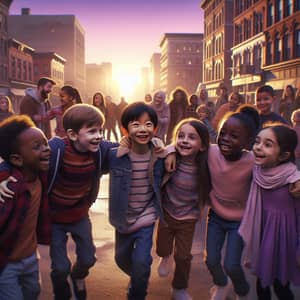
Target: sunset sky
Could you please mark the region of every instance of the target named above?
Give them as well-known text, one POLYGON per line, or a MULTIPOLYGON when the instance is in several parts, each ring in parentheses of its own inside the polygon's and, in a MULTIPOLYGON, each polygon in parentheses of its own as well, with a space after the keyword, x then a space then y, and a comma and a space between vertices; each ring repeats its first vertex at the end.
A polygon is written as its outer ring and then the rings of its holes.
POLYGON ((75 14, 85 31, 86 45, 86 62, 91 63, 112 62, 114 75, 119 74, 131 73, 131 74, 140 72, 141 67, 148 66, 152 53, 159 52, 159 43, 163 33, 169 32, 192 33, 199 33, 203 32, 203 12, 200 7, 200 0, 150 0, 146 1, 140 0, 53 0, 49 1, 33 0, 14 0, 10 9, 10 14, 20 14, 21 7, 30 7, 32 14, 75 14))

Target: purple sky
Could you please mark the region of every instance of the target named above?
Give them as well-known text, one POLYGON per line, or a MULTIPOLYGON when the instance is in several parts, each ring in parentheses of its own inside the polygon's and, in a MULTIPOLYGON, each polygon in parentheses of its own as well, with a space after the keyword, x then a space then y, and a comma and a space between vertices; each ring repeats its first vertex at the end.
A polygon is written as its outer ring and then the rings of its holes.
POLYGON ((159 42, 164 32, 181 32, 198 33, 203 32, 203 13, 200 7, 200 0, 151 0, 147 1, 139 0, 53 0, 49 1, 33 0, 14 0, 10 9, 10 14, 20 14, 21 7, 30 7, 32 14, 74 14, 84 28, 86 33, 86 63, 100 63, 105 61, 112 62, 114 70, 131 71, 139 72, 141 66, 148 66, 152 53, 159 51, 159 42))

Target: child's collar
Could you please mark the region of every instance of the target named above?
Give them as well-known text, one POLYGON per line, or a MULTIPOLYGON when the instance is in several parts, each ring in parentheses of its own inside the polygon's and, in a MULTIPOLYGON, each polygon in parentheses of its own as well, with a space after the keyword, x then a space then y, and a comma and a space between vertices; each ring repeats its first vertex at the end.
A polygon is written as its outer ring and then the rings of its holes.
MULTIPOLYGON (((123 156, 128 154, 130 152, 131 148, 121 145, 117 148, 117 155, 116 153, 117 158, 119 158, 123 156)), ((161 151, 158 153, 153 151, 154 149, 154 145, 152 141, 150 141, 149 144, 149 149, 152 153, 152 154, 158 158, 164 158, 166 157, 166 153, 165 151, 161 151)))

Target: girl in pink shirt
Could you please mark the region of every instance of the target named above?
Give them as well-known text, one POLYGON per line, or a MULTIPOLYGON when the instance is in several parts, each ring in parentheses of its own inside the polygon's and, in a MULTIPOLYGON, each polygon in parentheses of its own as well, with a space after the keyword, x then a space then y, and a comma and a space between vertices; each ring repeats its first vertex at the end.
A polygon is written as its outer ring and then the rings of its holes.
POLYGON ((241 263, 241 259, 243 248, 243 241, 238 233, 238 229, 243 215, 250 187, 252 173, 252 169, 254 162, 253 154, 245 150, 254 140, 259 124, 259 116, 257 110, 253 107, 246 105, 240 108, 237 112, 226 115, 221 124, 217 141, 217 145, 212 145, 209 150, 208 159, 209 169, 211 176, 212 189, 210 193, 211 207, 208 215, 207 236, 206 253, 207 251, 206 264, 211 274, 215 285, 212 291, 211 300, 220 300, 225 299, 231 288, 231 280, 238 299, 245 299, 249 291, 249 285, 246 279, 241 263), (227 239, 224 261, 224 265, 221 264, 222 258, 222 250, 226 237, 227 239))

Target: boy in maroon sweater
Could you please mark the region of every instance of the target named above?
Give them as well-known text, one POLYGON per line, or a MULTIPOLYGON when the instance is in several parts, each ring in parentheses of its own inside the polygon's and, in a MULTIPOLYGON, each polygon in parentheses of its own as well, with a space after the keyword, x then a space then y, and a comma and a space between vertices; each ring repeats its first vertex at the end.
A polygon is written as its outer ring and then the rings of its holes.
POLYGON ((49 166, 50 150, 47 139, 42 131, 36 127, 29 117, 25 116, 12 116, 0 124, 0 156, 11 166, 10 171, 5 174, 0 173, 5 177, 9 175, 13 176, 18 180, 10 184, 10 188, 14 193, 13 201, 0 202, 0 298, 8 300, 23 299, 37 299, 40 292, 38 260, 36 253, 38 243, 49 244, 50 240, 50 223, 46 185, 46 172, 49 166))

